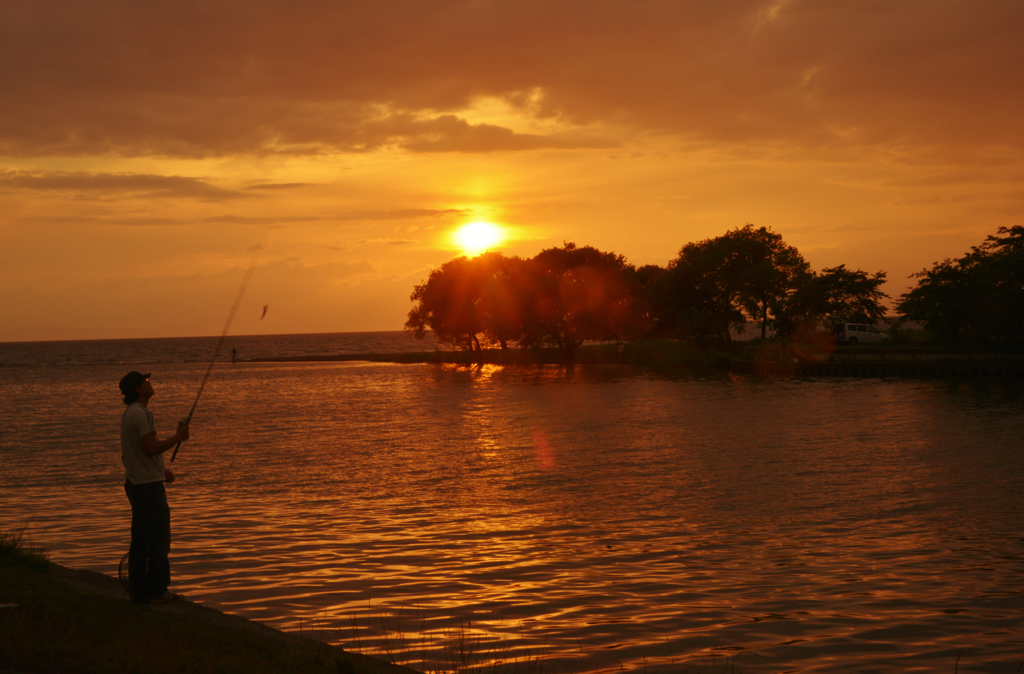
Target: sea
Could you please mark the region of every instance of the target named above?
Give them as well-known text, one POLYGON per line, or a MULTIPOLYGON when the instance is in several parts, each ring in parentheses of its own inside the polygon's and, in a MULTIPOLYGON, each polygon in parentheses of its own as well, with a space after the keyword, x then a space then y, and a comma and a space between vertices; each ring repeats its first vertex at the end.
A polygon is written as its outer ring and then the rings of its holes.
MULTIPOLYGON (((1008 379, 777 378, 727 373, 666 375, 621 365, 481 367, 353 361, 275 362, 262 359, 434 350, 436 345, 401 332, 230 337, 224 342, 195 410, 190 433, 171 467, 178 479, 167 490, 172 513, 172 588, 201 604, 425 671, 564 672, 1018 672, 1024 659, 1024 385, 1008 379)), ((165 438, 192 406, 219 338, 0 343, 0 525, 47 547, 54 562, 115 576, 128 547, 130 514, 119 453, 120 376, 133 369, 151 374, 157 431, 165 438)))

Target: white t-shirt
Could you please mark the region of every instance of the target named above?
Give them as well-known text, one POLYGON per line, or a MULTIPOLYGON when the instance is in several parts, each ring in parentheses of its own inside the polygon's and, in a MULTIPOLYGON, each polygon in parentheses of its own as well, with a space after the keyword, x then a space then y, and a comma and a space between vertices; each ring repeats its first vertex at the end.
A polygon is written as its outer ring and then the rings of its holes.
POLYGON ((153 416, 147 408, 136 402, 129 405, 122 418, 121 429, 122 461, 125 467, 127 479, 134 484, 142 484, 165 480, 163 455, 150 456, 146 454, 142 447, 141 438, 146 435, 155 431, 153 416))

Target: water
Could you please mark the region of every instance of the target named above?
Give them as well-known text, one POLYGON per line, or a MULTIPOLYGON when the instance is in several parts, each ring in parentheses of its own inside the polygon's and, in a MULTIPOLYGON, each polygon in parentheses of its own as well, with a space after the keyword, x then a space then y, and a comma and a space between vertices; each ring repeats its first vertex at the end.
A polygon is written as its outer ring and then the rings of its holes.
MULTIPOLYGON (((174 587, 197 601, 287 630, 300 630, 356 650, 391 654, 415 667, 445 665, 444 647, 463 637, 481 640, 481 660, 542 658, 554 671, 585 672, 625 668, 684 672, 739 656, 747 672, 864 672, 951 671, 960 653, 959 672, 1015 672, 1024 658, 1024 439, 1024 395, 1016 381, 787 380, 729 376, 667 379, 616 367, 467 368, 340 362, 336 363, 218 363, 203 395, 188 441, 174 466, 180 480, 168 488, 172 510, 174 587)), ((140 340, 120 342, 0 345, 0 480, 0 527, 30 526, 31 537, 49 544, 55 562, 112 574, 128 545, 128 516, 117 434, 121 405, 115 384, 129 367, 151 372, 156 395, 150 406, 164 435, 188 411, 213 341, 140 340)), ((247 338, 246 354, 348 353, 415 350, 406 335, 381 334, 247 338)))
POLYGON ((230 361, 233 347, 241 360, 268 358, 432 351, 437 346, 431 332, 419 341, 408 332, 368 332, 364 333, 331 333, 300 335, 230 336, 221 343, 221 337, 161 338, 40 342, 0 342, 0 366, 31 366, 40 367, 70 365, 143 363, 158 364, 189 362, 209 363, 212 355, 220 362, 230 361))

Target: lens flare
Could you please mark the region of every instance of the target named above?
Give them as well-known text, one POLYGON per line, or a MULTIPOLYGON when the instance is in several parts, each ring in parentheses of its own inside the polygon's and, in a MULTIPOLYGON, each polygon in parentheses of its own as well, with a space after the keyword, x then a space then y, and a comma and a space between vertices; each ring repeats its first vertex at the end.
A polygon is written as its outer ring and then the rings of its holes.
POLYGON ((454 232, 453 238, 457 246, 465 253, 469 255, 475 255, 483 252, 502 242, 506 237, 501 227, 490 222, 476 221, 464 225, 454 232))

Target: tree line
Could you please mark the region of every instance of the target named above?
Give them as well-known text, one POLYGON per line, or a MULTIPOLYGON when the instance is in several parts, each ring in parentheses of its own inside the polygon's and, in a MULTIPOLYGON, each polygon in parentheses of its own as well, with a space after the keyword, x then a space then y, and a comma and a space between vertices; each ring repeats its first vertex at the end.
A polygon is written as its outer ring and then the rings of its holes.
POLYGON ((1024 335, 1024 225, 1010 227, 1000 227, 995 235, 989 235, 982 243, 960 258, 948 258, 914 275, 917 280, 916 286, 902 296, 897 308, 903 320, 919 321, 944 342, 1019 347, 1024 335))
MULTIPOLYGON (((557 346, 569 360, 584 341, 632 340, 646 336, 689 340, 702 347, 731 342, 733 332, 742 332, 749 321, 754 321, 762 339, 772 327, 775 334, 787 338, 841 321, 875 323, 885 315, 884 271, 870 273, 840 265, 815 272, 797 250, 770 228, 747 225, 713 238, 685 244, 668 266, 631 266, 622 255, 572 243, 544 250, 528 259, 491 252, 475 257, 458 257, 443 264, 413 290, 406 328, 421 339, 429 329, 443 343, 466 349, 557 346)), ((897 307, 902 319, 919 321, 942 338, 1002 340, 1017 343, 1024 319, 1024 227, 1004 228, 960 260, 947 260, 917 274, 917 286, 901 297, 897 307)))

